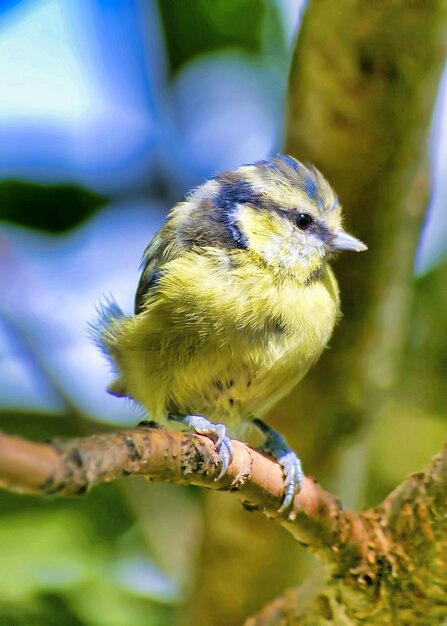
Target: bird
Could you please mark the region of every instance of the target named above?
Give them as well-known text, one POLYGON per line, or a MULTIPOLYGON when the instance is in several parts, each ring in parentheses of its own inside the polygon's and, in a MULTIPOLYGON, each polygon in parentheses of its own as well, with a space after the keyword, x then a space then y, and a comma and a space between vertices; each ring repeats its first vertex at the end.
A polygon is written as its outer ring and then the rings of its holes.
POLYGON ((142 259, 133 315, 126 315, 111 298, 103 303, 93 330, 95 340, 110 362, 116 377, 107 389, 113 395, 129 398, 146 410, 151 420, 167 425, 176 422, 213 439, 221 465, 220 478, 225 474, 234 455, 230 435, 241 438, 251 424, 260 430, 265 439, 262 450, 278 461, 284 473, 284 496, 279 512, 286 511, 304 482, 301 461, 282 435, 261 418, 297 385, 327 346, 340 315, 340 299, 338 285, 328 261, 340 250, 363 251, 366 245, 343 229, 341 205, 333 189, 316 167, 280 153, 268 160, 262 160, 217 174, 191 192, 171 209, 164 223, 145 249, 142 259))

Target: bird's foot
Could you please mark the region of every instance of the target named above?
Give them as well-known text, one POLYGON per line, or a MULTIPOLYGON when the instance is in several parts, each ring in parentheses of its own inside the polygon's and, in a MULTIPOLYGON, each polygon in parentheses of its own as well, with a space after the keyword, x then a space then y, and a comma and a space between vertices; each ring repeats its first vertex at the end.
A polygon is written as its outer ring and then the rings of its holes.
POLYGON ((284 499, 278 512, 283 513, 291 504, 295 495, 301 490, 303 479, 303 473, 301 461, 294 451, 289 448, 285 439, 281 434, 259 419, 257 418, 252 421, 261 431, 265 435, 266 439, 260 450, 273 458, 280 464, 283 469, 284 475, 284 499))
POLYGON ((231 440, 226 433, 226 426, 221 423, 214 423, 204 416, 200 415, 193 415, 181 416, 170 414, 169 419, 179 422, 192 429, 198 434, 204 435, 208 437, 214 442, 222 467, 216 481, 224 476, 233 458, 233 446, 231 440))

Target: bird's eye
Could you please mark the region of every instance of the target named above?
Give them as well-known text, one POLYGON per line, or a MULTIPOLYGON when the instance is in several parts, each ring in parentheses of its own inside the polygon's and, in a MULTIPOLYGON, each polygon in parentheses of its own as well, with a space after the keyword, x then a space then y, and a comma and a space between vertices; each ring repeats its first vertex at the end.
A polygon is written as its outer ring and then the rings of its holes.
POLYGON ((312 216, 308 214, 304 213, 299 213, 296 218, 296 223, 299 228, 304 230, 306 229, 312 224, 313 220, 312 216))

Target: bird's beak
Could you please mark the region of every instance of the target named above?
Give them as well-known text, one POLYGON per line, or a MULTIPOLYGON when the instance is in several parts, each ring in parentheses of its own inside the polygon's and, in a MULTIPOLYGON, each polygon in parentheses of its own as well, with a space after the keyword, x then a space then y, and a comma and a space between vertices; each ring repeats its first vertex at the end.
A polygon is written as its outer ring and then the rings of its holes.
POLYGON ((335 233, 333 241, 333 245, 334 249, 339 250, 346 250, 355 251, 359 252, 367 250, 367 246, 363 242, 341 229, 335 233))

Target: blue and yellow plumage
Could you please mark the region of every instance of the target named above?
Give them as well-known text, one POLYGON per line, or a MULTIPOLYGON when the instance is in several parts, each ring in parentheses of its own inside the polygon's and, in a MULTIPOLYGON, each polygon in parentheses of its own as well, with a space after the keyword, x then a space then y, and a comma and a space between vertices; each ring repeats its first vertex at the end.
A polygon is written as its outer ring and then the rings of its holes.
MULTIPOLYGON (((109 390, 117 395, 130 397, 147 409, 152 420, 164 422, 171 416, 177 416, 198 431, 216 438, 222 457, 224 472, 231 457, 231 445, 223 427, 215 427, 204 419, 225 424, 231 432, 241 434, 240 426, 262 416, 297 384, 320 355, 330 338, 339 314, 338 284, 327 261, 337 249, 364 250, 365 246, 342 229, 341 207, 330 185, 314 167, 303 165, 291 157, 279 155, 270 161, 262 161, 221 174, 205 183, 172 209, 165 223, 147 247, 143 257, 141 279, 137 290, 134 316, 125 316, 114 303, 104 308, 96 332, 101 347, 111 357, 118 375, 109 390)), ((284 466, 286 474, 286 507, 301 481, 299 461, 286 447, 281 436, 257 420, 267 437, 267 447, 284 466)))

